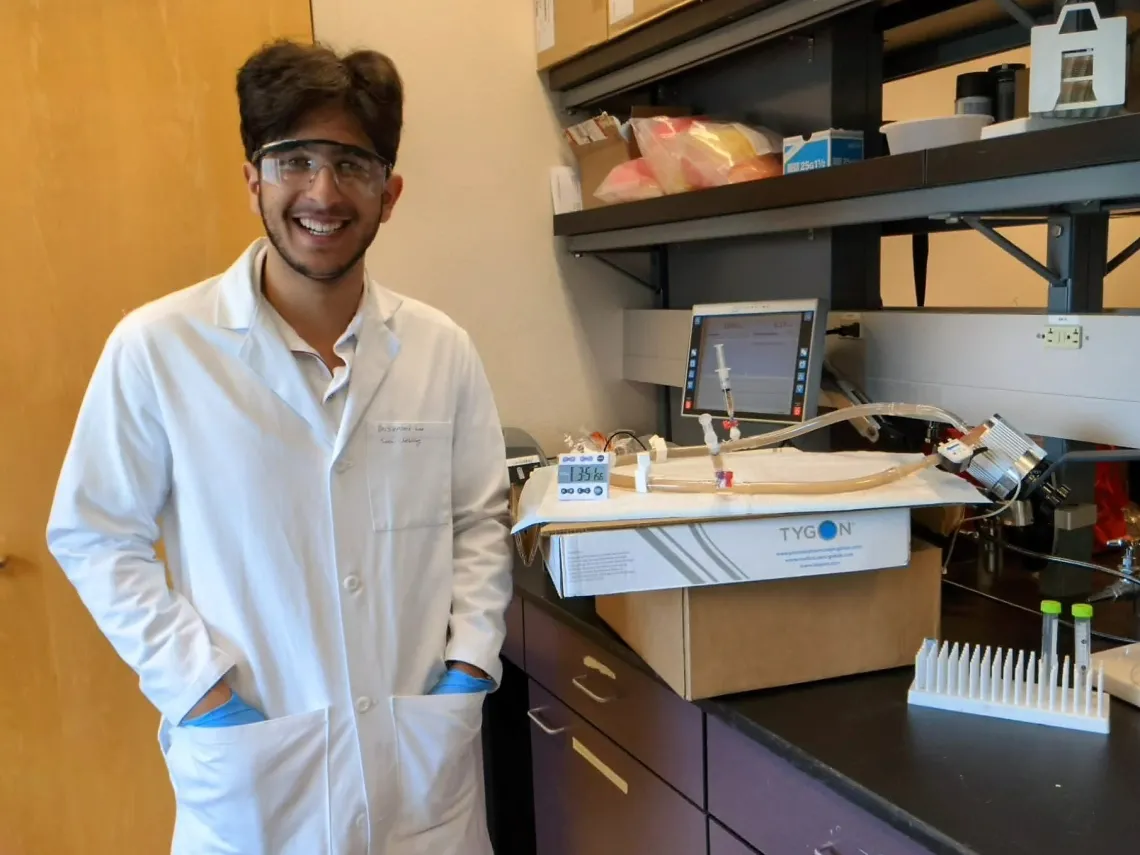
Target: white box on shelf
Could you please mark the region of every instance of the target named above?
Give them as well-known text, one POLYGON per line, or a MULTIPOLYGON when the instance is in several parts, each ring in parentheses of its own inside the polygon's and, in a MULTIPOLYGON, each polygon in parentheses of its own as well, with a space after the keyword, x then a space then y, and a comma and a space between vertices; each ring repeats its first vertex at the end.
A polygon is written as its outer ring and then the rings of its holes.
POLYGON ((1063 8, 1056 23, 1033 27, 1031 34, 1031 66, 1029 110, 1031 114, 1055 117, 1097 117, 1109 115, 1123 108, 1126 101, 1128 69, 1128 20, 1123 16, 1101 18, 1095 2, 1071 3, 1063 8), (1093 26, 1087 29, 1068 25, 1076 23, 1081 16, 1093 26))

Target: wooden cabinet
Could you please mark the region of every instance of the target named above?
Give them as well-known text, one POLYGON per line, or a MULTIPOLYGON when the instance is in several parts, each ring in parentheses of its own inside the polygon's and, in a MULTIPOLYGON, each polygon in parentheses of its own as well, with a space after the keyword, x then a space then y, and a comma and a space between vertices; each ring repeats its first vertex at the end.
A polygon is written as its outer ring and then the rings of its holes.
POLYGON ((726 829, 715 820, 709 819, 709 855, 760 855, 756 851, 742 842, 734 835, 726 829))
POLYGON ((525 637, 527 672, 539 683, 699 807, 705 806, 705 785, 703 713, 654 678, 620 660, 538 608, 527 607, 525 637))
POLYGON ((645 852, 660 855, 708 855, 706 815, 589 723, 532 680, 530 686, 531 740, 537 849, 539 855, 628 855, 645 852))
POLYGON ((801 855, 817 851, 829 855, 855 855, 867 851, 880 855, 931 855, 927 850, 799 770, 752 739, 713 717, 709 717, 707 730, 709 814, 766 855, 801 855))

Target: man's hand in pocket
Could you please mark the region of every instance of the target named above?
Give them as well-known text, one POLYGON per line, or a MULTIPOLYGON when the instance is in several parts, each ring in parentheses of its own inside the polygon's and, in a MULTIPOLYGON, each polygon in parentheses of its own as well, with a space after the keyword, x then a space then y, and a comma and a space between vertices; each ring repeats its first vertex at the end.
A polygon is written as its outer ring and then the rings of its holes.
POLYGON ((495 688, 495 683, 483 671, 465 663, 456 662, 450 663, 447 671, 431 691, 432 695, 488 692, 495 688))
POLYGON ((207 694, 182 722, 182 726, 197 727, 230 727, 261 722, 266 720, 264 714, 249 705, 223 683, 219 683, 207 694))

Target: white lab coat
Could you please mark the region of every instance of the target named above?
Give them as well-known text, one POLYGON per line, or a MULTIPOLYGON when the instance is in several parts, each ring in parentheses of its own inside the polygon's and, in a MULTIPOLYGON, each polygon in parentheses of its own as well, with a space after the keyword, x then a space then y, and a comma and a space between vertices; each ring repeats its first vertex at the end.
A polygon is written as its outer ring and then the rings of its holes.
POLYGON ((505 448, 490 388, 469 337, 443 314, 369 283, 343 421, 334 435, 252 283, 259 240, 224 274, 130 313, 113 332, 91 380, 61 475, 48 529, 49 546, 103 632, 140 678, 141 689, 162 713, 160 740, 177 798, 174 855, 488 855, 479 736, 484 695, 425 695, 452 659, 472 663, 497 679, 510 584, 505 448), (266 713, 268 722, 220 730, 175 726, 223 674, 236 692, 266 713), (153 549, 163 538, 172 588, 153 549))

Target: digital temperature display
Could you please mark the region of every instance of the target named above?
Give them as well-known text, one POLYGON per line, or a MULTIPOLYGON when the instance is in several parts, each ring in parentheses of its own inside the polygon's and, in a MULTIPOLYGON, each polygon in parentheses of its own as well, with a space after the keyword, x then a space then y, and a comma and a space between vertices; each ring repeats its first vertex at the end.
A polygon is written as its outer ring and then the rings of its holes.
POLYGON ((558 496, 560 500, 575 500, 579 501, 604 499, 609 497, 609 479, 613 456, 609 453, 584 453, 559 455, 558 474, 558 496))

